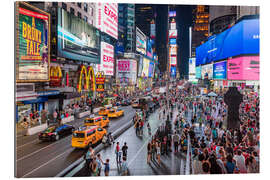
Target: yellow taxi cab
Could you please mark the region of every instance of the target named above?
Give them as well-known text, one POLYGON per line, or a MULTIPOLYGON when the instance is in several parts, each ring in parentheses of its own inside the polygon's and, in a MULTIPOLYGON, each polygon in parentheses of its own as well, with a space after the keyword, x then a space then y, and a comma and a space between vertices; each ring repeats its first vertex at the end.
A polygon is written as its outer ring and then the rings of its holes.
POLYGON ((109 119, 108 117, 100 116, 91 116, 93 117, 89 117, 84 120, 84 125, 87 126, 92 126, 94 125, 99 126, 103 128, 109 126, 109 119))
POLYGON ((109 112, 110 108, 107 108, 103 107, 99 110, 98 114, 103 116, 107 116, 107 115, 109 112))
POLYGON ((105 129, 98 126, 82 126, 73 132, 72 137, 71 143, 72 147, 79 148, 87 148, 91 143, 92 145, 102 140, 103 136, 106 135, 107 131, 105 129))
POLYGON ((124 111, 122 109, 118 108, 113 108, 109 110, 108 117, 119 117, 124 115, 124 111))

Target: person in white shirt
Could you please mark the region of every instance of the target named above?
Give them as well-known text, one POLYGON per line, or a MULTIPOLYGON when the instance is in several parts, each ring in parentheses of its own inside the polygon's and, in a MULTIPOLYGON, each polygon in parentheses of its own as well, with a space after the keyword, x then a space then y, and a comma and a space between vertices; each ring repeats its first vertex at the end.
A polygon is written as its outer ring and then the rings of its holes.
POLYGON ((241 150, 238 150, 236 156, 235 154, 233 159, 235 160, 236 164, 236 165, 240 171, 240 173, 247 173, 247 169, 245 165, 245 158, 242 154, 241 150))

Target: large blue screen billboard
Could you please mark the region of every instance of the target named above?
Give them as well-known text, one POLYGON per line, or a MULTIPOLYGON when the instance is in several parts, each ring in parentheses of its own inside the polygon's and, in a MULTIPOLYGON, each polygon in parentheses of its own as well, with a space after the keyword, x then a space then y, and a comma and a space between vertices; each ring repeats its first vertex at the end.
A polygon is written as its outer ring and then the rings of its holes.
POLYGON ((197 66, 224 59, 240 55, 249 54, 259 54, 259 41, 260 37, 259 28, 259 19, 245 19, 236 24, 232 27, 221 33, 219 35, 215 35, 209 38, 209 40, 200 46, 196 48, 196 66, 197 66))

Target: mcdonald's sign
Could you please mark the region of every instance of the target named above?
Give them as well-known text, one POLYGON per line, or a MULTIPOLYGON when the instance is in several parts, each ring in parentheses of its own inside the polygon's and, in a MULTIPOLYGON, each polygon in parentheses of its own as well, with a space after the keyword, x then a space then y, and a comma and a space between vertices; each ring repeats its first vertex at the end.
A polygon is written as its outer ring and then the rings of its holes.
POLYGON ((51 66, 50 69, 50 80, 49 85, 55 87, 57 87, 61 86, 62 76, 62 71, 60 66, 51 66))
POLYGON ((89 82, 91 81, 92 86, 92 90, 94 91, 96 90, 95 83, 95 76, 93 68, 90 66, 86 67, 85 65, 81 65, 79 73, 80 73, 80 76, 78 84, 78 92, 81 92, 82 90, 82 83, 83 79, 85 83, 84 89, 87 90, 89 89, 89 82), (83 76, 84 74, 84 79, 82 78, 83 76))
POLYGON ((105 79, 105 75, 103 71, 99 72, 96 74, 96 79, 97 91, 99 92, 103 92, 104 90, 105 79))

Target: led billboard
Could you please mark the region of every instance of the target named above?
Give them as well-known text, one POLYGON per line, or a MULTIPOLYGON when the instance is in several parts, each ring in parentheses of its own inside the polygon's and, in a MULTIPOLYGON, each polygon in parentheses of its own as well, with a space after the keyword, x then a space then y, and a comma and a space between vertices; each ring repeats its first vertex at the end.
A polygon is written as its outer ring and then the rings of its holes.
POLYGON ((101 59, 100 64, 97 65, 98 72, 103 71, 105 75, 108 75, 113 76, 114 74, 114 46, 105 42, 101 42, 101 59))
POLYGON ((145 34, 144 36, 144 34, 140 29, 136 27, 136 51, 140 53, 145 55, 146 54, 147 38, 145 34))
POLYGON ((211 62, 220 60, 240 55, 250 55, 259 54, 260 35, 259 30, 259 19, 244 19, 230 28, 219 34, 214 36, 210 37, 208 41, 196 48, 196 66, 206 64, 211 62))
POLYGON ((73 15, 62 9, 58 8, 58 29, 57 27, 58 35, 58 56, 75 60, 80 60, 87 61, 93 63, 100 63, 100 31, 93 26, 89 24, 83 20, 73 15))
POLYGON ((231 59, 228 60, 227 71, 228 80, 259 80, 260 68, 260 61, 259 56, 242 56, 244 57, 239 57, 231 59))
POLYGON ((44 81, 49 81, 49 75, 50 53, 50 45, 49 41, 50 33, 50 15, 47 13, 31 6, 29 4, 22 2, 16 2, 16 11, 17 15, 16 22, 17 30, 16 32, 18 39, 16 39, 17 46, 16 47, 16 78, 17 82, 21 82, 44 81))
POLYGON ((214 64, 213 67, 213 79, 226 79, 227 77, 227 62, 225 61, 221 62, 219 62, 214 64))
POLYGON ((101 31, 106 33, 116 39, 118 39, 118 4, 116 3, 96 3, 96 27, 101 31))

